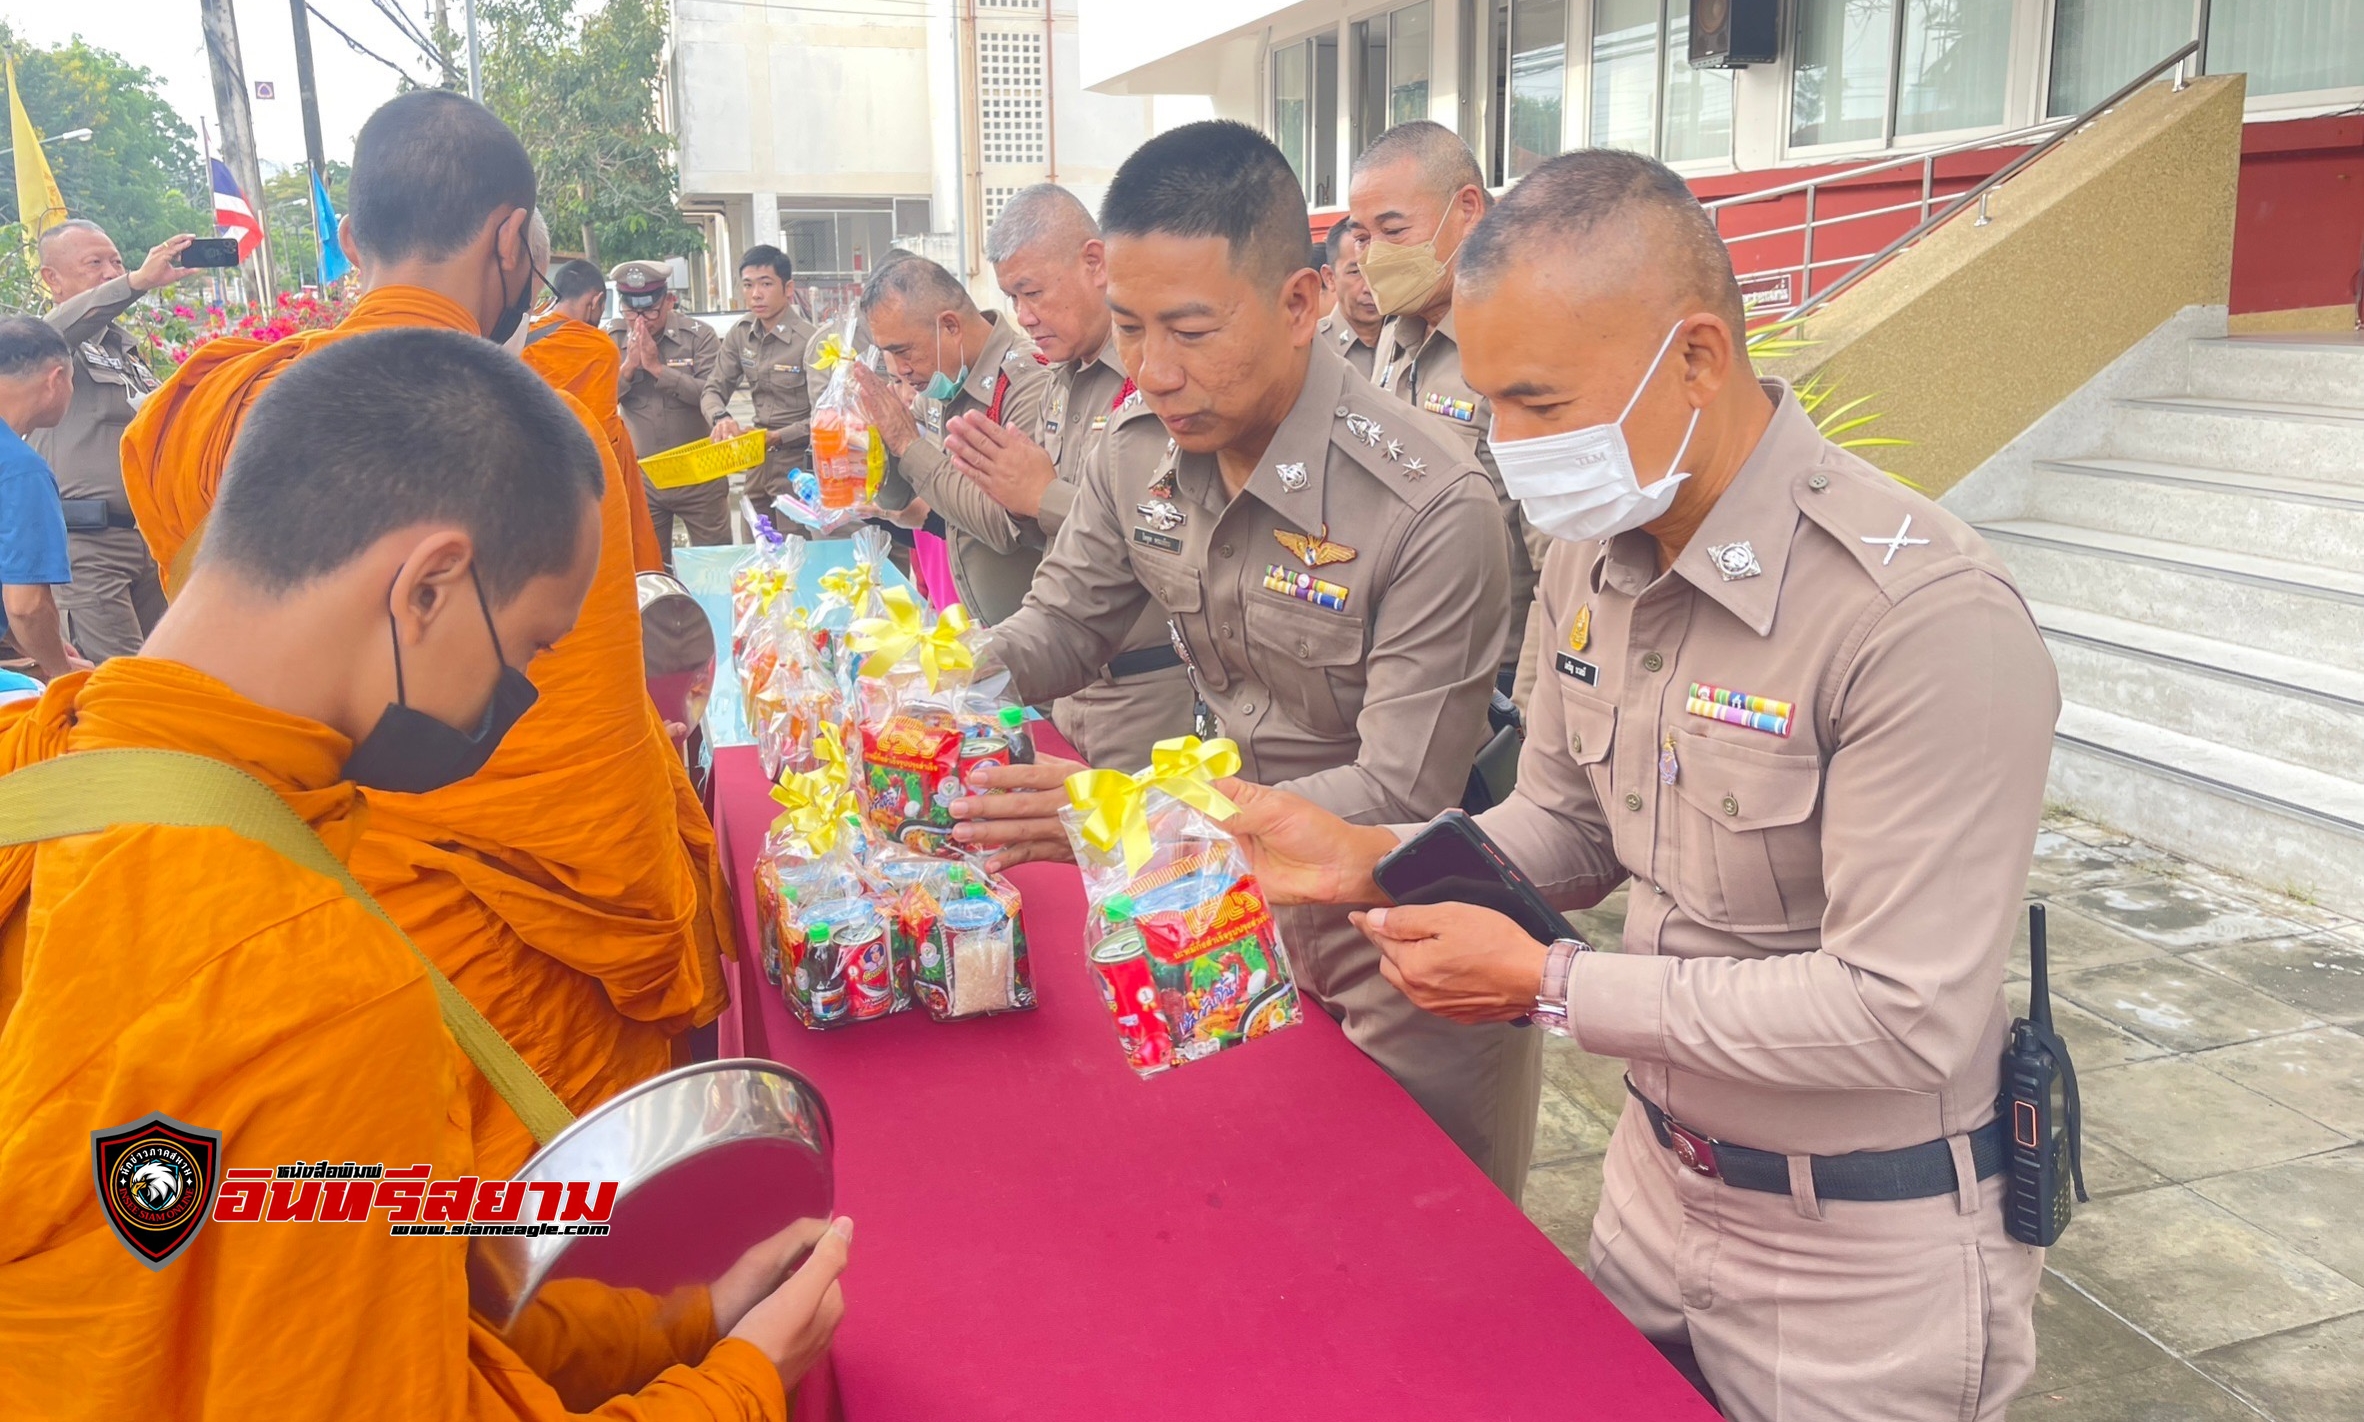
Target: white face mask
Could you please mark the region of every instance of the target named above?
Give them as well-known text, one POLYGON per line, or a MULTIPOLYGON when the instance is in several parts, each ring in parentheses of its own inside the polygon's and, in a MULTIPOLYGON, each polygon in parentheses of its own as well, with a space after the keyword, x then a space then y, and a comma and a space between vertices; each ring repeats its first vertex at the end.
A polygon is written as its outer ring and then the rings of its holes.
POLYGON ((1492 442, 1491 447, 1507 491, 1520 502, 1529 522, 1549 536, 1568 541, 1587 541, 1637 528, 1666 513, 1687 473, 1677 471, 1700 416, 1696 408, 1666 476, 1645 488, 1639 484, 1622 426, 1681 328, 1680 321, 1669 332, 1615 422, 1526 439, 1492 442))

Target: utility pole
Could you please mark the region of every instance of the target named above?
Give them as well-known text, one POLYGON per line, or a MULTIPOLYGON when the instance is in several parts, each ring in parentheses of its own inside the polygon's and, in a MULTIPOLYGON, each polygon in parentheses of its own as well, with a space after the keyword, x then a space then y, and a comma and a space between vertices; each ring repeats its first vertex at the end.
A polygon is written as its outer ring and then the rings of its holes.
MULTIPOLYGON (((308 0, 290 0, 301 109, 309 170, 323 193, 328 189, 328 178, 324 166, 323 143, 316 96, 312 51, 308 23, 308 0)), ((326 241, 332 238, 315 212, 313 224, 317 240, 326 241)), ((326 286, 326 251, 319 254, 322 285, 326 286)))
POLYGON ((464 0, 468 62, 469 97, 478 103, 482 103, 481 74, 481 62, 478 35, 476 0, 464 0))
POLYGON ((263 237, 257 259, 261 288, 266 295, 274 290, 271 272, 271 245, 248 96, 231 0, 198 0, 219 121, 223 131, 223 156, 233 175, 246 190, 263 237))

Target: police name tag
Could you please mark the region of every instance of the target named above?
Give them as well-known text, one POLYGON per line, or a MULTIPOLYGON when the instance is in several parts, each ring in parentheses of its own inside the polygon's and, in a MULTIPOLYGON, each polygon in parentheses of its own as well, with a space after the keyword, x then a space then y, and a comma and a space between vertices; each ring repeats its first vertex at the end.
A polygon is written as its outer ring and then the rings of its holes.
POLYGON ((1143 528, 1136 527, 1132 535, 1135 542, 1172 554, 1180 554, 1183 550, 1181 540, 1143 528))
POLYGON ((1561 674, 1578 680, 1589 686, 1597 687, 1598 668, 1593 664, 1581 660, 1565 651, 1555 654, 1555 668, 1561 674))

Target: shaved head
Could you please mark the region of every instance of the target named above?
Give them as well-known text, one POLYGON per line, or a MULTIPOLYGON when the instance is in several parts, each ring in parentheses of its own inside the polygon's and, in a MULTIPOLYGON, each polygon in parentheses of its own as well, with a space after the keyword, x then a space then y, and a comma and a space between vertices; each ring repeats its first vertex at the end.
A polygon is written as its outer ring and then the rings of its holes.
POLYGON ((429 89, 399 95, 376 110, 356 135, 346 223, 360 253, 385 263, 449 258, 473 241, 489 221, 513 209, 533 210, 536 202, 536 180, 531 160, 515 134, 491 111, 455 92, 429 89))
POLYGON ((1352 164, 1350 177, 1408 162, 1417 165, 1427 193, 1441 199, 1468 185, 1485 191, 1484 175, 1468 145, 1453 130, 1431 120, 1418 120, 1391 127, 1374 140, 1352 164))
POLYGON ((37 243, 37 257, 45 265, 78 234, 91 234, 103 240, 108 236, 99 224, 87 219, 71 218, 54 225, 40 234, 37 243))
POLYGON ((1720 317, 1737 342, 1745 331, 1745 312, 1728 250, 1713 221, 1680 177, 1652 158, 1622 150, 1586 149, 1551 158, 1516 185, 1473 230, 1459 257, 1459 290, 1480 298, 1519 263, 1548 262, 1584 271, 1591 285, 1636 290, 1661 286, 1670 302, 1720 317))
POLYGON ((1086 243, 1100 236, 1098 225, 1087 208, 1074 194, 1054 183, 1031 185, 1010 196, 986 237, 986 260, 997 265, 1040 244, 1055 257, 1073 258, 1086 243))
POLYGON ((896 303, 906 315, 921 320, 932 320, 946 312, 966 314, 975 310, 974 301, 956 278, 940 264, 915 254, 876 268, 862 286, 859 309, 866 317, 888 302, 896 303))
POLYGON ((1306 269, 1310 226, 1303 191, 1279 148, 1257 130, 1232 120, 1210 120, 1184 125, 1150 139, 1129 155, 1114 177, 1103 205, 1100 222, 1105 236, 1221 237, 1228 243, 1232 265, 1268 291, 1278 291, 1294 273, 1306 269))

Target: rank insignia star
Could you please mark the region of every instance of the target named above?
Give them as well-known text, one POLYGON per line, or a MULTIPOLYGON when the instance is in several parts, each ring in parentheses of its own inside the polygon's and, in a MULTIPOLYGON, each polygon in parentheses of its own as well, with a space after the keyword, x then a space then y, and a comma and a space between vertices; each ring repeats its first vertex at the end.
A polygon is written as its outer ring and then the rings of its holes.
POLYGON ((1274 535, 1280 544, 1308 567, 1316 569, 1332 564, 1350 562, 1358 556, 1357 549, 1327 540, 1327 527, 1325 522, 1315 536, 1310 537, 1285 529, 1274 529, 1274 535))
POLYGON ((1362 414, 1353 414, 1346 417, 1346 425, 1349 433, 1369 447, 1378 448, 1385 434, 1379 423, 1362 414))
POLYGON ((1708 550, 1709 557, 1724 581, 1732 581, 1759 576, 1762 570, 1751 544, 1747 540, 1733 543, 1711 546, 1708 550))
POLYGON ((1401 440, 1389 439, 1385 443, 1383 452, 1389 460, 1400 463, 1405 459, 1405 450, 1401 440))
POLYGON ((1293 492, 1303 489, 1309 480, 1306 464, 1301 463, 1282 463, 1275 466, 1278 479, 1285 490, 1293 492))
POLYGON ((1413 479, 1417 479, 1424 475, 1426 468, 1424 461, 1415 456, 1405 458, 1402 463, 1406 476, 1413 479))
POLYGON ((1186 522, 1186 517, 1173 503, 1161 498, 1152 498, 1137 506, 1138 513, 1149 526, 1160 532, 1169 532, 1186 522))

